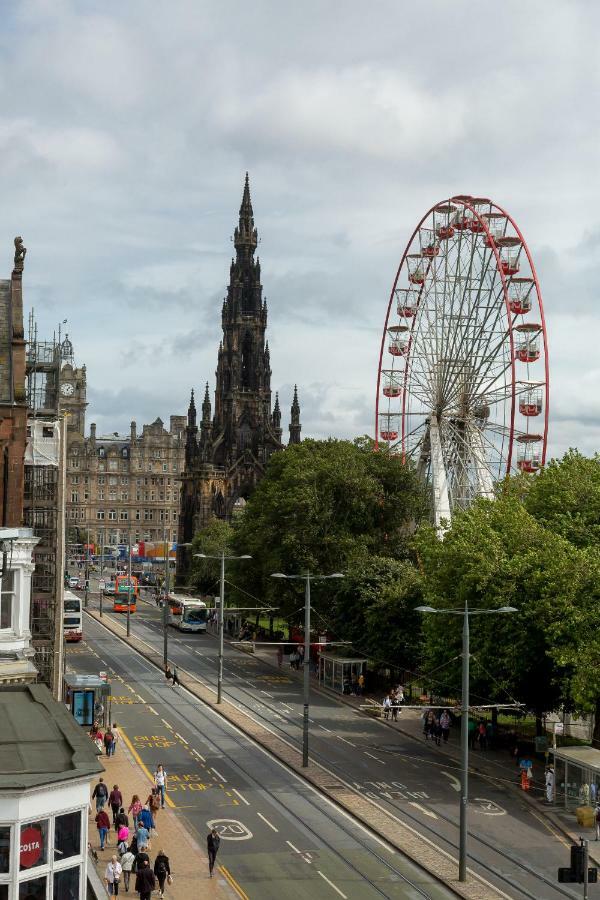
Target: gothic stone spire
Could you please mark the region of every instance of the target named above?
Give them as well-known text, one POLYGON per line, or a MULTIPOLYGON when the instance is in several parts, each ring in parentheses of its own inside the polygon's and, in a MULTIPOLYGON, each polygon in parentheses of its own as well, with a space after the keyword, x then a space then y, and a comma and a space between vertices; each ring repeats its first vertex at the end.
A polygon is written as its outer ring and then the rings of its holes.
POLYGON ((291 407, 291 416, 289 428, 290 435, 289 440, 289 444, 295 444, 300 443, 301 439, 300 407, 298 399, 297 388, 295 384, 293 401, 291 407))

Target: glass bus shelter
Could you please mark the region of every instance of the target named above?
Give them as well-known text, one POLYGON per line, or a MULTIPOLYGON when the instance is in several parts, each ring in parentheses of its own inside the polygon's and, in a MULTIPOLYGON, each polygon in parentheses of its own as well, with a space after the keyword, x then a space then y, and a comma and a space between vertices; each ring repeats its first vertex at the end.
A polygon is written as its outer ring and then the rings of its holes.
POLYGON ((352 657, 346 657, 329 652, 318 652, 318 674, 319 684, 340 693, 349 693, 351 684, 357 680, 361 673, 366 674, 367 659, 352 657))

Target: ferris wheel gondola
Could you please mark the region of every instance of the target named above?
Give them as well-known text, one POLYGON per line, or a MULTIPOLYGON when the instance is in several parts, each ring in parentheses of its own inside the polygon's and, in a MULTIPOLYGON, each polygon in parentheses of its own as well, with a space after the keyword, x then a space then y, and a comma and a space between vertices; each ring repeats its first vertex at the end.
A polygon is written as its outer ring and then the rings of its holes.
POLYGON ((549 380, 547 341, 542 299, 533 260, 522 234, 511 215, 489 199, 458 195, 431 208, 417 225, 401 259, 389 300, 380 351, 376 400, 376 445, 383 443, 406 459, 412 459, 430 487, 434 523, 441 533, 455 511, 468 506, 478 496, 493 497, 496 483, 514 471, 534 472, 544 465, 547 445, 549 380))

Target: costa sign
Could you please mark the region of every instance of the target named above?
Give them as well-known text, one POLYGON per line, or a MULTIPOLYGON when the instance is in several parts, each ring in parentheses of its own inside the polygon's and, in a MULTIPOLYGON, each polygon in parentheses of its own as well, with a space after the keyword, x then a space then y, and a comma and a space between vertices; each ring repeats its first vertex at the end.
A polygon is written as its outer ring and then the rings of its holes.
POLYGON ((35 865, 39 861, 43 851, 43 836, 39 829, 32 827, 28 827, 21 832, 20 847, 20 866, 24 868, 29 868, 35 865))

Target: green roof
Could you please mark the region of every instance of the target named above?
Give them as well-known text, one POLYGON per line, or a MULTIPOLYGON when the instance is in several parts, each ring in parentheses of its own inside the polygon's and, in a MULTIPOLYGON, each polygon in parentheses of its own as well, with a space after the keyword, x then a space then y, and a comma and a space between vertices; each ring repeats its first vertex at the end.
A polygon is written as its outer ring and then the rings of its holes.
POLYGON ((86 733, 76 722, 63 703, 56 702, 44 684, 0 685, 0 720, 2 724, 0 731, 0 792, 20 790, 92 776, 104 770, 98 759, 96 749, 86 733))

